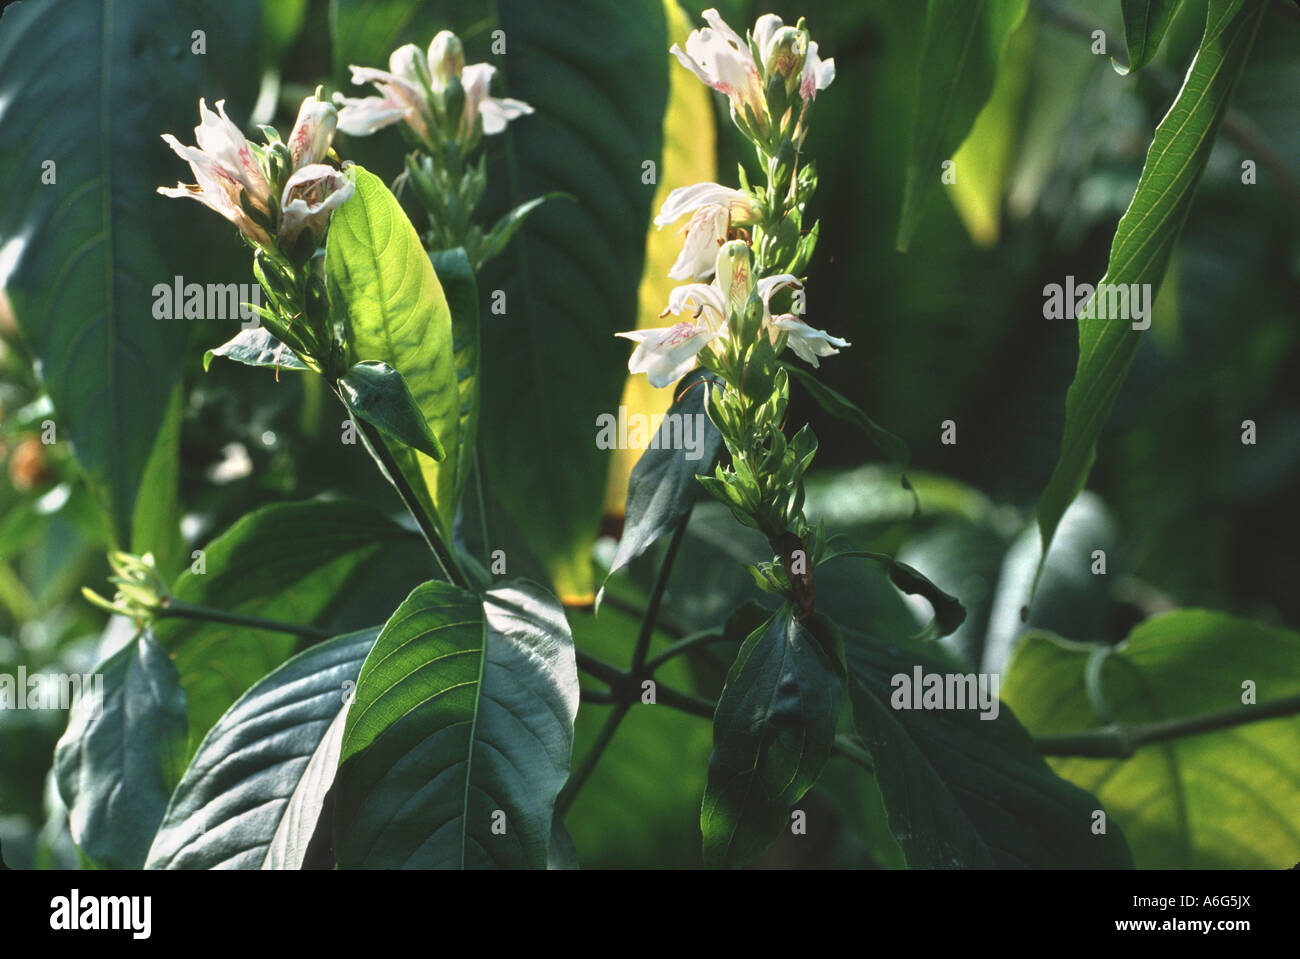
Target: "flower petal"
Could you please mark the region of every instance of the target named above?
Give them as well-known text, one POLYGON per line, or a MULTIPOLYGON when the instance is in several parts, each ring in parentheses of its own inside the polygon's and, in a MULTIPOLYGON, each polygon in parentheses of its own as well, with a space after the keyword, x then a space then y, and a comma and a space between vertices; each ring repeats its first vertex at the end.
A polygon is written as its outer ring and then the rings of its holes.
POLYGON ((788 334, 787 345, 802 359, 815 368, 819 367, 819 358, 837 354, 839 349, 851 346, 849 342, 812 327, 790 314, 785 314, 775 319, 771 324, 775 329, 788 334))
POLYGON ((670 385, 678 380, 694 366, 697 353, 721 333, 690 323, 679 323, 674 327, 621 332, 617 336, 633 340, 638 344, 629 360, 628 368, 631 373, 645 373, 653 387, 662 388, 670 385))

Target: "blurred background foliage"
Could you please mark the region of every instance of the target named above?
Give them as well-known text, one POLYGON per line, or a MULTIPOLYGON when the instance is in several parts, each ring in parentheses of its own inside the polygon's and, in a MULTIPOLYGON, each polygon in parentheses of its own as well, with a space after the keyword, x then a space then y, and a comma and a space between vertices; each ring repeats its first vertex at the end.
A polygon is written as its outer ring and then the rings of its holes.
MULTIPOLYGON (((838 79, 817 101, 808 150, 819 166, 821 239, 808 279, 808 319, 854 345, 821 365, 821 377, 910 444, 922 514, 854 428, 826 416, 797 389, 790 422, 812 421, 821 446, 809 486, 809 514, 917 567, 967 605, 969 621, 944 643, 955 657, 986 669, 1003 667, 1018 636, 1033 626, 1082 641, 1118 642, 1145 616, 1180 606, 1203 606, 1272 624, 1300 627, 1300 518, 1295 487, 1300 470, 1300 188, 1300 127, 1293 112, 1300 89, 1300 21, 1278 2, 1260 34, 1158 300, 1155 319, 1104 433, 1087 492, 1066 516, 1026 624, 1020 615, 1039 550, 1031 512, 1059 452, 1065 397, 1077 354, 1075 323, 1042 318, 1045 284, 1095 281, 1103 274, 1115 225, 1132 195, 1153 130, 1170 103, 1198 41, 1206 0, 1188 0, 1151 68, 1124 78, 1091 49, 1090 30, 1105 29, 1111 54, 1123 55, 1119 0, 1034 0, 1012 40, 994 96, 958 159, 958 188, 933 192, 908 254, 894 252, 926 4, 896 0, 689 0, 690 23, 713 4, 737 28, 764 12, 807 18, 823 55, 835 57, 838 79), (1108 576, 1081 575, 1094 548, 1107 549, 1108 576), (1259 185, 1242 186, 1241 162, 1258 163, 1259 185), (941 421, 957 421, 957 445, 940 444, 941 421), (1241 445, 1241 422, 1256 421, 1258 445, 1241 445)), ((51 406, 6 302, 0 295, 0 455, 0 672, 85 671, 127 637, 78 596, 82 585, 102 588, 110 529, 64 445, 39 443, 51 406)), ((259 505, 350 494, 396 515, 400 506, 357 447, 339 446, 339 417, 316 378, 280 376, 219 362, 203 375, 201 353, 227 337, 222 323, 191 321, 182 375, 179 539, 163 562, 175 575, 191 552, 259 505)), ((583 865, 697 865, 698 812, 712 739, 707 722, 667 710, 635 710, 568 820, 583 865)), ((345 63, 379 65, 399 42, 426 43, 438 28, 458 29, 473 61, 488 57, 489 2, 376 2, 342 44, 368 59, 338 59, 330 40, 341 3, 265 0, 260 47, 261 97, 227 104, 233 117, 290 127, 298 101, 320 81, 354 96, 345 63)), ((79 864, 46 774, 66 717, 50 710, 0 713, 0 839, 10 866, 79 864)), ((756 593, 741 565, 766 554, 721 508, 700 504, 667 592, 664 637, 715 626, 756 593)), ((897 865, 901 861, 872 781, 835 762, 804 805, 824 825, 815 843, 778 842, 764 864, 897 865)), ((836 618, 908 636, 928 614, 856 562, 818 574, 818 607, 836 618)), ((613 581, 600 615, 575 607, 570 614, 578 647, 621 663, 635 642, 634 607, 647 593, 663 543, 613 581)), ((752 160, 715 99, 712 125, 685 147, 666 128, 664 174, 689 182, 714 167, 724 184, 752 160)), ((339 629, 375 623, 426 573, 409 552, 391 556, 330 613, 339 629)), ((245 252, 217 219, 189 211, 211 250, 187 279, 249 282, 245 252)), ((339 142, 340 152, 391 179, 401 168, 397 136, 339 142)), ((676 662, 664 680, 711 696, 719 690, 729 656, 718 646, 716 664, 676 662)), ((508 513, 489 501, 493 531, 508 544, 512 572, 546 577, 508 513)), ((590 356, 577 346, 556 374, 575 386, 610 379, 608 343, 590 356)), ((699 86, 683 86, 674 62, 669 115, 700 116, 699 86)), ((583 705, 574 756, 581 757, 609 707, 583 705)), ((611 508, 635 456, 599 461, 613 472, 611 508)), ((638 322, 630 313, 589 321, 612 334, 638 322)), ((602 532, 617 535, 620 511, 607 507, 602 532)), ((597 566, 611 555, 612 538, 596 543, 597 566)), ((499 165, 507 138, 497 138, 489 156, 499 165)), ((655 305, 643 286, 640 323, 655 305)), ((628 402, 667 405, 664 394, 628 402)))

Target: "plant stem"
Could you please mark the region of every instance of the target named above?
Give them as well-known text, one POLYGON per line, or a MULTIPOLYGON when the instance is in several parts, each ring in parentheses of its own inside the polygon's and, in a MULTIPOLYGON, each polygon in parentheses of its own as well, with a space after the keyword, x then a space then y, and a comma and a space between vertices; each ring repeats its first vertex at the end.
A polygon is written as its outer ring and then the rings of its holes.
POLYGON ((662 599, 666 590, 676 556, 685 534, 692 510, 688 509, 677 525, 660 568, 645 611, 633 655, 631 672, 635 675, 640 673, 644 667, 662 599))
POLYGON ((419 527, 424 538, 434 555, 447 581, 462 588, 468 588, 469 584, 454 555, 443 539, 436 520, 427 513, 402 473, 379 431, 370 424, 354 417, 366 440, 369 449, 419 527))
POLYGON ((556 801, 556 813, 562 818, 566 815, 580 790, 596 767, 605 749, 609 744, 623 718, 631 708, 631 702, 624 701, 616 704, 597 735, 596 739, 585 756, 582 764, 565 785, 556 801))
POLYGON ((1145 745, 1266 720, 1300 714, 1300 696, 1293 696, 1265 704, 1238 707, 1220 712, 1191 717, 1159 721, 1131 726, 1114 724, 1095 730, 1059 735, 1036 737, 1035 744, 1043 755, 1100 758, 1128 758, 1145 745))
POLYGON ((188 604, 170 597, 164 606, 157 611, 156 617, 160 619, 172 618, 225 623, 259 629, 284 633, 314 640, 328 639, 331 634, 311 627, 255 617, 188 604))
POLYGON ((669 661, 696 648, 722 641, 726 638, 723 634, 715 629, 690 635, 675 642, 666 648, 657 656, 649 660, 645 667, 647 672, 652 674, 660 667, 669 661))
POLYGON ((874 763, 870 755, 855 738, 844 734, 839 734, 835 736, 833 751, 835 755, 839 755, 855 763, 870 772, 874 772, 874 763))
POLYGON ((621 685, 629 679, 630 675, 603 661, 580 650, 576 650, 577 664, 579 668, 604 682, 613 688, 621 685))

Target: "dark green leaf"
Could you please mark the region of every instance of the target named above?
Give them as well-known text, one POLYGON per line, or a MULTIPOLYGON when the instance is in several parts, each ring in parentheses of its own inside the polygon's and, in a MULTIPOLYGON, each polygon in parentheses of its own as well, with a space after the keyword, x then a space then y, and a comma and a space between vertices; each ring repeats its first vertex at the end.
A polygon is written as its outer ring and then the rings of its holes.
POLYGON ((927 197, 934 186, 940 182, 943 161, 950 160, 966 138, 994 87, 997 71, 1011 34, 1024 16, 1028 0, 929 0, 923 42, 918 69, 918 84, 910 154, 897 245, 900 252, 906 251, 921 219, 927 197))
POLYGON ((234 246, 234 237, 209 210, 156 195, 156 186, 172 184, 190 172, 159 137, 168 130, 190 143, 200 95, 213 101, 229 95, 232 108, 252 102, 257 76, 240 65, 257 61, 260 3, 248 0, 205 6, 161 0, 115 3, 98 0, 7 4, 0 25, 0 170, 8 195, 0 210, 0 281, 24 334, 41 365, 43 383, 56 405, 59 440, 68 438, 98 500, 108 509, 117 543, 126 547, 140 483, 178 378, 190 326, 181 319, 154 319, 152 288, 180 274, 193 281, 210 279, 211 267, 202 247, 208 235, 234 246), (221 55, 190 55, 191 32, 198 26, 222 46, 221 55))
POLYGON ((707 865, 741 865, 757 857, 790 824, 791 810, 816 780, 831 753, 843 692, 837 665, 826 654, 820 642, 794 617, 788 607, 783 607, 745 641, 728 674, 714 719, 714 747, 701 813, 704 856, 707 865))
MULTIPOLYGON (((1060 776, 1093 791, 1124 827, 1137 866, 1152 869, 1286 869, 1300 859, 1300 717, 1295 716, 1206 732, 1140 747, 1129 759, 1062 758, 1049 760, 1060 776)), ((1300 633, 1205 610, 1180 610, 1143 621, 1115 648, 1068 642, 1042 633, 1027 636, 1006 671, 1005 701, 1036 736, 1056 736, 1105 727, 1090 701, 1085 678, 1089 660, 1099 648, 1112 650, 1100 665, 1099 684, 1107 711, 1124 726, 1240 710, 1247 712, 1300 693, 1300 633), (1243 704, 1245 681, 1253 682, 1256 706, 1243 704)))
POLYGON ((347 707, 362 664, 380 632, 377 628, 324 641, 288 661, 246 692, 208 733, 172 797, 148 857, 147 868, 182 869, 248 868, 301 869, 304 856, 337 768, 347 707))
POLYGON ((675 386, 675 399, 667 413, 675 418, 664 421, 634 467, 629 480, 623 534, 609 571, 611 575, 641 554, 660 537, 672 530, 691 509, 702 490, 696 474, 709 474, 721 450, 722 437, 705 412, 705 392, 717 378, 697 369, 690 373, 675 386), (692 437, 692 446, 688 450, 685 438, 692 437))
POLYGON ((102 676, 102 697, 95 682, 83 682, 83 697, 70 716, 69 724, 56 749, 54 765, 60 796, 68 808, 71 834, 85 855, 102 867, 124 869, 141 867, 165 810, 171 791, 182 776, 187 723, 185 697, 168 653, 144 632, 96 667, 92 676, 102 676))
POLYGON ((1122 0, 1122 6, 1128 55, 1128 67, 1116 66, 1116 70, 1123 75, 1139 70, 1154 58, 1168 28, 1179 8, 1182 0, 1122 0))
POLYGON ((522 225, 528 216, 549 199, 566 198, 572 200, 567 194, 553 193, 546 196, 538 197, 520 205, 500 218, 485 238, 483 248, 480 255, 480 266, 500 254, 522 225))
MULTIPOLYGON (((1028 734, 1004 705, 991 720, 980 708, 901 709, 914 702, 909 694, 916 673, 958 676, 952 664, 911 643, 890 645, 845 628, 850 693, 856 729, 871 752, 890 825, 912 868, 997 867, 1124 867, 1132 864, 1119 824, 1110 819, 1105 835, 1093 834, 1094 812, 1103 808, 1096 798, 1056 776, 1041 758, 1028 734)), ((988 677, 993 706, 998 703, 992 677, 988 677)))
POLYGON ((180 442, 183 401, 183 388, 178 383, 172 393, 150 457, 146 463, 132 520, 131 551, 138 555, 153 554, 156 569, 168 580, 178 573, 182 564, 184 546, 180 528, 179 488, 180 480, 180 442))
POLYGON ((489 158, 489 194, 483 213, 489 221, 530 200, 559 190, 578 200, 545 204, 530 217, 511 245, 483 272, 484 288, 505 293, 505 314, 487 316, 484 328, 484 416, 495 428, 483 436, 483 469, 489 488, 550 574, 562 598, 591 596, 590 550, 598 534, 611 455, 592 442, 597 415, 617 410, 625 383, 627 349, 614 333, 636 327, 638 295, 655 184, 643 183, 643 163, 660 160, 668 86, 667 30, 662 0, 578 0, 556 7, 527 0, 498 0, 495 27, 520 40, 503 60, 503 92, 525 98, 538 112, 512 123, 489 158))
POLYGON ((868 559, 881 564, 886 568, 891 582, 904 593, 921 596, 930 604, 934 612, 934 620, 921 636, 932 639, 950 635, 962 624, 966 616, 965 608, 957 598, 943 591, 916 569, 885 554, 860 549, 850 546, 840 545, 832 540, 820 562, 824 563, 841 558, 853 558, 868 559))
POLYGON ((348 409, 352 414, 376 427, 388 438, 439 461, 445 458, 445 452, 430 428, 401 374, 384 362, 363 362, 355 365, 339 382, 341 394, 348 409))
POLYGON ((333 214, 327 241, 326 278, 331 304, 344 322, 350 362, 372 361, 385 363, 400 373, 447 457, 440 462, 414 450, 392 450, 412 488, 434 508, 448 534, 456 510, 457 471, 460 460, 460 398, 454 348, 451 311, 429 257, 397 200, 380 179, 357 165, 348 170, 356 185, 356 193, 333 214))
MULTIPOLYGON (((270 505, 244 517, 203 549, 201 573, 198 558, 172 588, 175 598, 189 604, 308 626, 323 621, 386 546, 412 536, 375 510, 349 501, 313 501, 303 503, 270 505)), ((157 640, 171 653, 186 693, 190 728, 190 756, 202 738, 237 698, 291 655, 300 639, 285 633, 219 623, 166 619, 156 625, 157 640)))
POLYGON ((893 464, 901 468, 906 468, 910 460, 910 451, 902 439, 880 426, 846 397, 822 383, 813 374, 792 364, 785 363, 781 365, 804 386, 812 397, 826 412, 859 428, 893 464))
POLYGON ((279 340, 267 329, 260 326, 250 330, 242 330, 226 343, 205 352, 203 359, 204 371, 209 370, 213 357, 224 357, 249 366, 301 371, 310 369, 296 353, 279 340))
POLYGON ((568 775, 579 689, 573 645, 562 609, 543 588, 525 583, 494 589, 480 597, 445 583, 429 582, 417 588, 392 616, 363 667, 345 728, 335 807, 335 851, 342 867, 471 868, 492 866, 546 868, 550 857, 555 798, 568 775))
MULTIPOLYGON (((1171 253, 1186 219, 1216 135, 1268 4, 1254 0, 1242 8, 1239 0, 1211 0, 1205 38, 1174 104, 1157 128, 1135 194, 1115 233, 1107 271, 1098 287, 1150 288, 1149 308, 1160 285, 1171 253), (1241 8, 1231 20, 1226 17, 1236 6, 1241 8)), ((1109 297, 1093 297, 1096 318, 1079 319, 1079 357, 1074 379, 1067 393, 1065 429, 1058 461, 1036 509, 1045 555, 1063 513, 1083 487, 1091 468, 1102 427, 1117 397, 1142 336, 1127 317, 1110 316, 1109 297)))

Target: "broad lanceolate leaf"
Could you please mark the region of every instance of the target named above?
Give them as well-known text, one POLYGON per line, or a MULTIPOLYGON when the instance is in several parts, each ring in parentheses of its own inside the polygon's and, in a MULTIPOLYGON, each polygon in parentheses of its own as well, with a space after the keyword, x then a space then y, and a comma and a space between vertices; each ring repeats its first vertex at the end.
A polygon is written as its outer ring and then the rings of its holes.
MULTIPOLYGON (((244 517, 204 548, 202 554, 176 582, 172 592, 178 600, 195 605, 301 625, 314 625, 329 615, 350 584, 360 577, 385 546, 412 536, 374 509, 349 501, 313 501, 269 506, 244 517)), ((166 619, 156 625, 157 640, 171 653, 186 693, 190 727, 189 755, 232 703, 255 683, 288 658, 300 641, 298 637, 280 632, 205 621, 166 619)))
POLYGON ((401 374, 384 362, 361 362, 353 366, 339 382, 340 393, 350 413, 377 428, 388 440, 424 454, 437 461, 443 460, 446 454, 424 417, 401 374))
POLYGON ((906 251, 921 219, 927 197, 941 179, 943 162, 951 159, 965 139, 993 89, 998 68, 1011 33, 1024 16, 1028 0, 929 0, 918 74, 918 94, 897 245, 900 251, 906 251))
POLYGON ((1110 252, 1109 267, 1089 305, 1094 316, 1079 319, 1079 357, 1074 379, 1067 394, 1065 427, 1059 460, 1037 506, 1037 518, 1044 545, 1044 557, 1064 510, 1083 487, 1092 466, 1101 429, 1120 390, 1144 330, 1153 321, 1149 313, 1140 324, 1125 308, 1139 292, 1150 310, 1170 256, 1191 207, 1197 184, 1208 160, 1215 137, 1268 5, 1258 0, 1210 0, 1206 34, 1177 99, 1156 130, 1134 197, 1118 226, 1110 252), (1240 8, 1231 19, 1226 18, 1232 7, 1240 8))
POLYGON ((912 868, 991 867, 1124 867, 1132 864, 1119 823, 1108 819, 1105 834, 1094 834, 1095 813, 1103 808, 1096 798, 1057 776, 1041 758, 1028 734, 1006 706, 999 706, 992 677, 984 676, 985 703, 980 702, 979 675, 959 673, 951 663, 910 642, 891 645, 847 628, 844 632, 855 727, 871 752, 890 826, 912 868), (924 709, 926 676, 939 675, 944 687, 961 692, 965 708, 954 708, 956 699, 924 709), (958 684, 962 675, 976 683, 958 684), (915 689, 919 671, 922 689, 915 689))
POLYGON ((825 563, 835 559, 846 558, 867 559, 880 564, 885 568, 893 585, 906 594, 920 596, 929 603, 933 611, 933 620, 922 634, 923 638, 934 639, 950 635, 966 620, 966 610, 958 599, 942 590, 918 570, 885 554, 859 549, 841 540, 833 540, 827 547, 827 552, 820 562, 825 563))
POLYGON ((550 854, 555 799, 568 775, 579 693, 574 648, 563 611, 547 591, 527 582, 493 589, 481 597, 436 580, 418 587, 390 618, 364 665, 346 723, 336 793, 334 846, 342 867, 429 868, 546 867, 550 854))
POLYGON ((147 868, 198 869, 231 868, 299 869, 337 768, 346 713, 360 669, 379 633, 377 628, 325 641, 288 661, 246 692, 208 733, 170 801, 148 857, 147 868))
POLYGON ((60 795, 69 812, 69 824, 74 841, 93 862, 107 868, 139 868, 143 863, 172 791, 182 774, 187 723, 184 694, 168 653, 144 632, 95 668, 93 676, 102 678, 102 695, 97 681, 83 682, 83 696, 70 716, 69 725, 55 752, 55 773, 60 795))
POLYGON ((626 374, 627 346, 613 334, 634 327, 655 180, 646 181, 646 161, 660 162, 668 72, 663 0, 578 0, 558 5, 525 0, 498 0, 496 26, 514 41, 500 62, 503 93, 525 98, 537 112, 513 123, 494 143, 487 167, 492 188, 482 210, 486 223, 532 198, 560 190, 577 200, 548 202, 535 212, 505 251, 483 270, 484 289, 504 292, 505 313, 484 315, 484 417, 494 428, 482 437, 484 477, 498 502, 547 569, 562 598, 587 598, 593 593, 589 553, 598 533, 611 454, 593 442, 597 415, 617 409, 626 374))
POLYGON ((213 213, 157 195, 155 187, 174 183, 186 168, 159 137, 169 131, 190 142, 200 96, 248 104, 256 92, 256 73, 236 66, 257 61, 258 0, 241 0, 205 7, 201 16, 192 5, 163 0, 116 3, 99 0, 7 4, 0 23, 0 178, 7 187, 0 209, 0 283, 40 364, 43 381, 55 404, 59 440, 69 439, 99 501, 108 509, 118 544, 126 548, 138 488, 177 377, 189 330, 184 320, 155 319, 151 289, 180 273, 190 280, 209 279, 211 270, 200 246, 204 235, 234 245, 233 230, 221 231, 213 213), (191 32, 199 26, 221 42, 221 55, 190 55, 191 32))
POLYGON ((1123 74, 1139 70, 1150 62, 1158 52, 1161 42, 1181 4, 1181 0, 1122 0, 1122 5, 1129 65, 1123 69, 1116 64, 1116 70, 1123 74))
POLYGON ((684 377, 675 387, 676 398, 633 470, 628 484, 624 531, 610 569, 611 575, 642 553, 659 538, 672 530, 691 509, 703 488, 695 476, 709 474, 722 446, 721 435, 705 411, 705 395, 717 378, 698 369, 684 377))
POLYGON ((458 503, 474 468, 479 414, 481 406, 481 339, 477 282, 464 249, 432 252, 430 258, 451 312, 453 346, 460 404, 459 413, 459 441, 455 496, 458 503))
MULTIPOLYGON (((1142 868, 1287 869, 1300 859, 1300 717, 1292 715, 1145 745, 1127 759, 1053 758, 1048 761, 1064 778, 1093 791, 1125 829, 1137 865, 1142 868)), ((1041 633, 1026 637, 1009 666, 1003 695, 1035 736, 1065 735, 1107 726, 1088 697, 1086 675, 1089 660, 1101 649, 1112 650, 1100 664, 1097 686, 1105 711, 1124 726, 1240 711, 1246 715, 1280 699, 1300 695, 1300 633, 1205 610, 1181 610, 1143 621, 1115 648, 1071 642, 1041 633)))
POLYGON ((279 340, 267 328, 260 327, 241 331, 224 344, 206 351, 203 358, 204 370, 209 370, 213 357, 224 357, 249 366, 300 371, 310 369, 294 351, 279 340))
POLYGON ((460 459, 460 398, 454 350, 451 311, 428 255, 397 200, 379 178, 355 165, 349 171, 356 184, 356 193, 333 215, 327 241, 326 278, 331 305, 343 317, 350 362, 369 361, 384 362, 400 373, 447 457, 440 463, 426 454, 395 447, 391 450, 416 493, 432 507, 449 536, 456 508, 457 470, 460 459))
POLYGON ((794 617, 789 607, 783 607, 745 640, 730 670, 717 707, 714 722, 714 747, 701 813, 704 859, 709 865, 741 865, 755 858, 789 825, 791 809, 816 780, 831 753, 843 692, 839 668, 812 633, 794 617))

